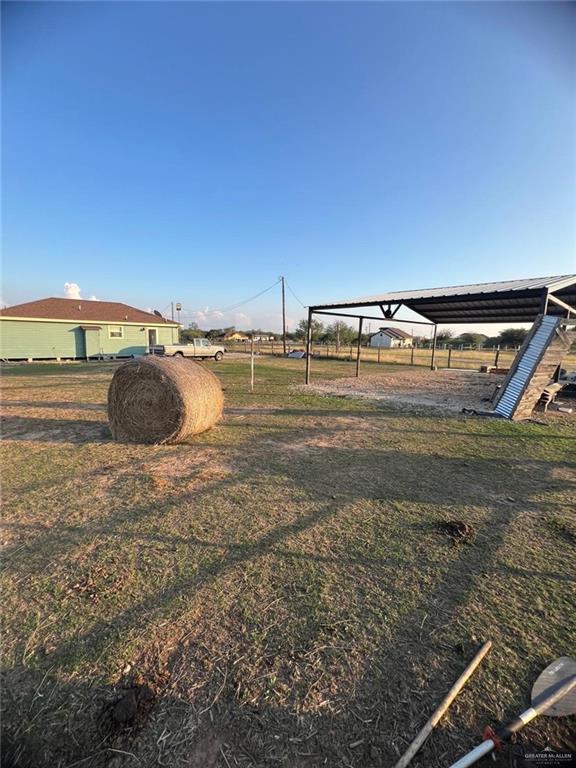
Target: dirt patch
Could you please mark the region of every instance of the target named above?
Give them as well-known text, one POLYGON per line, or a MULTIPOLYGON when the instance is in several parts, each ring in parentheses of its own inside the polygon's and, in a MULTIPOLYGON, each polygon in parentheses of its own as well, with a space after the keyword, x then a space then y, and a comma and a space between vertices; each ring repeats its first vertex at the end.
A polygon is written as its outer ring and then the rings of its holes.
POLYGON ((438 530, 447 535, 450 536, 455 544, 466 542, 472 537, 474 530, 472 526, 460 520, 450 520, 438 524, 438 530))
POLYGON ((100 722, 101 729, 104 733, 111 734, 136 728, 141 727, 146 720, 155 702, 155 696, 151 688, 146 685, 135 685, 123 691, 114 701, 105 705, 102 711, 100 722))
POLYGON ((450 411, 461 411, 463 407, 481 410, 491 410, 490 400, 497 385, 501 383, 504 377, 484 374, 468 371, 453 371, 449 370, 433 371, 410 368, 406 370, 364 375, 358 378, 350 377, 312 383, 306 389, 328 395, 365 398, 378 401, 389 401, 402 405, 435 407, 450 411))

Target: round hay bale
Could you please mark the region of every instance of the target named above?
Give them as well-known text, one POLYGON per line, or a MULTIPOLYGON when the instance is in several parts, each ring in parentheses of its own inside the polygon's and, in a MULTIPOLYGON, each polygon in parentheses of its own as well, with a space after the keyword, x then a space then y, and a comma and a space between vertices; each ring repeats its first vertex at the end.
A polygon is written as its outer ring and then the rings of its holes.
POLYGON ((215 375, 198 363, 184 358, 151 357, 133 359, 120 366, 114 374, 108 392, 108 415, 110 428, 113 436, 117 441, 155 444, 178 443, 213 426, 220 419, 223 409, 223 394, 219 381, 215 375))

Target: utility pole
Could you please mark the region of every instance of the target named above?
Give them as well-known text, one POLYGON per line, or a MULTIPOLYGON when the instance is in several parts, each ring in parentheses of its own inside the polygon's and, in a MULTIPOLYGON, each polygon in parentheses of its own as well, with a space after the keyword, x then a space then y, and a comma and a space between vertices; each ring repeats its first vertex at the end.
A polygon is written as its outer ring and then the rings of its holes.
POLYGON ((177 301, 176 305, 176 309, 178 316, 178 337, 180 343, 181 337, 181 329, 180 318, 180 314, 182 307, 181 303, 177 301))
POLYGON ((171 318, 173 322, 174 320, 174 303, 172 300, 171 305, 171 318))
POLYGON ((285 294, 285 280, 284 276, 279 277, 281 281, 282 297, 282 317, 283 339, 283 353, 285 357, 287 353, 286 325, 286 317, 285 294))

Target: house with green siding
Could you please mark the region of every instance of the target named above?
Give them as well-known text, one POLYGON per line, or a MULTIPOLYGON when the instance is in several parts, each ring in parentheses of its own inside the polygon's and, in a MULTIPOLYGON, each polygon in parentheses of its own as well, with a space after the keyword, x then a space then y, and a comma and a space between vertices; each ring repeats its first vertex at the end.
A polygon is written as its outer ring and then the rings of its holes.
POLYGON ((157 314, 144 311, 122 303, 80 299, 48 298, 17 305, 0 310, 0 359, 9 360, 83 359, 113 357, 128 357, 145 354, 153 345, 178 343, 180 325, 157 314))

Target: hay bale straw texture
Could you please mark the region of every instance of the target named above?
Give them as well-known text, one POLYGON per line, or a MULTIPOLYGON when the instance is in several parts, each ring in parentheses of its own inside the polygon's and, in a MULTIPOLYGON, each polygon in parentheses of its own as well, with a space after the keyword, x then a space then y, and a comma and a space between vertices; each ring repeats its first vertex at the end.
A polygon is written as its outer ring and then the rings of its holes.
POLYGON ((135 358, 120 366, 114 374, 108 392, 108 415, 110 428, 113 436, 117 441, 156 444, 179 443, 212 427, 220 419, 223 409, 223 394, 219 381, 215 375, 200 364, 184 358, 151 357, 135 358))

